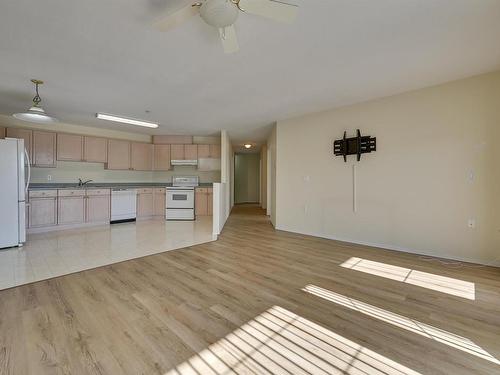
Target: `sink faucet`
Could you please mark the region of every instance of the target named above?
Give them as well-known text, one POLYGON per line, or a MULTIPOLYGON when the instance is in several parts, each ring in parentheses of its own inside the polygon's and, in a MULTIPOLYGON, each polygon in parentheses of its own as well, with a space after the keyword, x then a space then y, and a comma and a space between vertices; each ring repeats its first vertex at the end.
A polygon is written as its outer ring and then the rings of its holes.
POLYGON ((77 179, 79 180, 78 185, 79 187, 83 187, 84 186, 90 182, 94 181, 92 180, 82 181, 82 179, 81 178, 77 179))

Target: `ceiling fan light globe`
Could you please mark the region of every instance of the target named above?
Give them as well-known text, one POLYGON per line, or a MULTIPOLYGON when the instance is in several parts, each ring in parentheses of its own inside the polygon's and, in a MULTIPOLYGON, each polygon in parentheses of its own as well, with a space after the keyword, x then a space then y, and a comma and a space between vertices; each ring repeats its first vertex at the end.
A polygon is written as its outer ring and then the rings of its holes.
POLYGON ((200 10, 200 15, 203 20, 208 24, 215 27, 220 28, 224 28, 234 24, 238 18, 239 12, 238 8, 234 3, 229 0, 207 0, 201 5, 200 10))

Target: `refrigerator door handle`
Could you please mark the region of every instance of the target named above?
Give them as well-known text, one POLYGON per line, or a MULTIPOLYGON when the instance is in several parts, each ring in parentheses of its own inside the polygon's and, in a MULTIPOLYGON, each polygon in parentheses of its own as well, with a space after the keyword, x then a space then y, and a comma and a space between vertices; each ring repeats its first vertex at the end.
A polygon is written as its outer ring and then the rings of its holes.
POLYGON ((28 169, 27 170, 28 174, 26 183, 25 192, 27 197, 31 176, 31 162, 26 148, 25 147, 24 152, 26 157, 27 165, 28 169))

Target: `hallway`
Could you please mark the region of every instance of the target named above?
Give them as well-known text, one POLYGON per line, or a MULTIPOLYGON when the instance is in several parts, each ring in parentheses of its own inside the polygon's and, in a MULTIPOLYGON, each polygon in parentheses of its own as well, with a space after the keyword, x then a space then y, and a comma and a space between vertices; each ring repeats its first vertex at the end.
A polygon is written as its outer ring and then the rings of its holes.
POLYGON ((300 374, 388 374, 492 374, 499 371, 500 279, 497 269, 471 266, 455 269, 411 255, 283 232, 275 231, 261 209, 252 205, 237 205, 234 209, 218 241, 140 258, 6 290, 0 291, 0 374, 171 374, 287 373, 300 374))

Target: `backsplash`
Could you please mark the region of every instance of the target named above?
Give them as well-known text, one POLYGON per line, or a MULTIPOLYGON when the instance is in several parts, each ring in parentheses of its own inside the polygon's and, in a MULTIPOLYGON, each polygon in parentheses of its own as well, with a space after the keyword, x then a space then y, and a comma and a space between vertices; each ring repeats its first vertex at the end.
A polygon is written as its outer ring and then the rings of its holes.
POLYGON ((133 171, 107 170, 102 163, 74 162, 69 162, 57 161, 57 168, 31 168, 31 183, 65 183, 78 182, 78 178, 85 180, 91 179, 95 182, 171 182, 172 176, 179 175, 195 175, 199 176, 201 182, 220 182, 220 171, 200 172, 193 166, 177 166, 171 171, 133 171))

